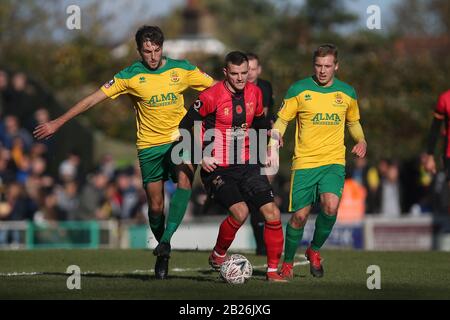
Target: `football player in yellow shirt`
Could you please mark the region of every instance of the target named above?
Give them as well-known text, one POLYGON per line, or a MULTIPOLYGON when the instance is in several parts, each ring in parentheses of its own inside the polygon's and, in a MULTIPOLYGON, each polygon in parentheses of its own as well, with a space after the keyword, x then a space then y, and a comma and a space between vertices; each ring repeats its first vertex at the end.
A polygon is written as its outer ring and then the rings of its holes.
MULTIPOLYGON (((316 201, 320 199, 321 210, 316 219, 313 239, 305 254, 310 263, 310 273, 316 277, 323 277, 323 270, 319 250, 327 239, 334 226, 345 179, 345 157, 344 130, 346 126, 356 144, 351 151, 359 157, 365 157, 367 144, 359 121, 360 117, 355 90, 349 85, 337 79, 334 74, 338 69, 338 52, 336 46, 329 44, 325 44, 316 49, 313 56, 314 75, 299 81, 291 86, 286 95, 273 129, 277 129, 282 138, 289 121, 296 119, 295 149, 293 157, 289 211, 293 213, 286 227, 285 248, 285 254, 281 272, 285 278, 293 278, 293 261, 298 245, 302 238, 304 228, 312 206, 316 201)), ((271 147, 276 143, 277 137, 273 137, 270 143, 271 147)))
POLYGON ((76 104, 64 114, 53 120, 35 127, 34 136, 38 139, 44 139, 50 137, 65 123, 79 114, 86 111, 109 97, 113 99, 123 94, 127 94, 131 98, 136 114, 137 136, 137 147, 143 182, 149 205, 149 223, 152 231, 159 243, 153 253, 158 256, 155 267, 156 278, 161 279, 167 278, 170 253, 170 240, 183 218, 191 193, 191 185, 193 177, 193 169, 191 165, 183 165, 175 166, 171 158, 171 153, 173 145, 179 134, 178 129, 179 123, 186 113, 184 102, 183 93, 188 87, 201 91, 211 86, 215 82, 212 78, 185 60, 174 60, 163 55, 164 35, 158 26, 143 26, 137 32, 135 37, 137 48, 142 60, 136 62, 115 75, 113 79, 105 84, 99 89, 76 104), (170 203, 167 223, 165 226, 164 207, 164 182, 170 178, 178 184, 170 203))

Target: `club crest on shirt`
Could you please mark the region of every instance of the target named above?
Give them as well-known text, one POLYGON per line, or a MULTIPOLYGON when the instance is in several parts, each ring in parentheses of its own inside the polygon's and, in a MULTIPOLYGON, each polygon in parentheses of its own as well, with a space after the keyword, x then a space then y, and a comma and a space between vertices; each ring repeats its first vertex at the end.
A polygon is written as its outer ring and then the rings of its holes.
POLYGON ((104 86, 107 90, 108 89, 115 83, 115 80, 113 79, 108 82, 104 84, 104 86))
POLYGON ((177 72, 176 71, 172 71, 170 75, 170 77, 171 81, 176 83, 179 82, 180 78, 177 72))
POLYGON ((340 93, 336 93, 335 96, 335 103, 339 105, 341 105, 343 102, 344 101, 342 95, 340 93))

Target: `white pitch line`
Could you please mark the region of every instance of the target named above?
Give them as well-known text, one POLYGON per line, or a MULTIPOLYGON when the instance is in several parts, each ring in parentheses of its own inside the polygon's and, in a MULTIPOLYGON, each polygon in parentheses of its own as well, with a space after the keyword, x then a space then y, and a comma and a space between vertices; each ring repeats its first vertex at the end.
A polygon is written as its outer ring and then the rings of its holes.
MULTIPOLYGON (((44 275, 52 272, 13 272, 9 273, 0 273, 0 277, 26 276, 44 275)), ((192 272, 211 271, 211 268, 172 268, 170 272, 192 272)), ((307 261, 303 255, 296 255, 297 258, 302 258, 301 261, 294 262, 294 267, 298 266, 309 265, 309 261, 307 261)), ((154 269, 150 269, 146 270, 136 270, 132 271, 131 273, 135 274, 150 274, 154 272, 154 269)), ((107 272, 104 274, 112 274, 117 275, 126 274, 131 272, 128 271, 115 271, 111 272, 107 272)), ((81 273, 81 275, 91 275, 100 274, 100 272, 96 271, 86 271, 81 273)), ((268 268, 266 264, 262 265, 253 266, 253 269, 263 269, 268 268)), ((66 274, 71 275, 71 272, 66 274)))
POLYGON ((39 272, 13 272, 11 273, 0 273, 0 276, 10 277, 13 276, 26 276, 41 275, 45 273, 39 272))

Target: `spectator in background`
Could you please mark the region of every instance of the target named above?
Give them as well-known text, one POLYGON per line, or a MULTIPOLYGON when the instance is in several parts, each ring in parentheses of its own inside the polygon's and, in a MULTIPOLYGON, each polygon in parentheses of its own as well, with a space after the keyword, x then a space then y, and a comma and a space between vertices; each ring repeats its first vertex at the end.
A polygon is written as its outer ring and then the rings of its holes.
POLYGON ((366 208, 365 207, 366 197, 367 193, 366 189, 362 183, 362 176, 358 172, 358 170, 356 170, 357 173, 355 177, 350 171, 346 172, 346 176, 341 200, 338 211, 337 221, 341 223, 359 223, 363 220, 365 213, 366 208))
POLYGON ((106 175, 109 180, 113 179, 115 174, 116 168, 115 162, 111 154, 104 154, 101 159, 99 167, 99 170, 105 175, 106 175))
POLYGON ((367 187, 366 209, 366 213, 380 213, 381 197, 381 178, 377 168, 374 166, 370 166, 367 172, 367 184, 366 189, 367 187))
POLYGON ((80 220, 80 201, 78 193, 78 184, 74 179, 69 181, 65 181, 63 185, 56 188, 57 206, 61 210, 63 214, 64 220, 80 220))
POLYGON ((20 161, 16 162, 16 181, 24 185, 29 177, 31 173, 32 168, 30 159, 28 155, 26 154, 21 154, 20 159, 20 161))
POLYGON ((353 166, 349 172, 348 176, 365 188, 366 192, 365 199, 365 212, 370 213, 379 213, 380 209, 381 195, 381 189, 380 176, 376 167, 372 166, 369 166, 366 158, 356 158, 353 162, 353 166))
POLYGON ((34 143, 33 143, 30 149, 29 154, 31 160, 38 158, 43 158, 48 164, 49 158, 49 150, 46 144, 38 142, 34 143))
POLYGON ((11 154, 10 151, 0 146, 0 185, 8 184, 14 181, 15 179, 15 173, 11 168, 9 164, 11 158, 11 154))
POLYGON ((47 165, 45 160, 42 158, 37 158, 30 160, 31 164, 29 173, 27 178, 25 182, 25 189, 29 197, 37 204, 41 204, 42 200, 41 195, 41 191, 44 189, 53 187, 54 182, 53 178, 47 175, 46 174, 47 165))
POLYGON ((52 188, 45 188, 41 189, 40 196, 40 203, 39 208, 34 217, 34 222, 39 223, 43 223, 48 222, 52 223, 60 220, 64 220, 64 214, 58 206, 57 196, 52 188))
POLYGON ((399 170, 397 162, 390 162, 387 166, 386 172, 381 184, 381 215, 388 217, 399 217, 402 211, 401 208, 401 199, 400 197, 401 193, 399 179, 399 170))
POLYGON ((148 205, 145 192, 142 188, 138 188, 138 200, 135 206, 132 210, 132 218, 136 224, 147 224, 148 222, 148 214, 147 216, 148 209, 148 205))
POLYGON ((117 187, 114 182, 109 182, 106 187, 104 197, 99 208, 97 209, 96 214, 97 219, 104 220, 112 218, 116 218, 120 217, 121 211, 121 200, 119 192, 117 187))
POLYGON ((431 200, 431 191, 432 175, 425 170, 424 166, 427 156, 426 152, 401 163, 400 178, 402 189, 402 212, 409 212, 414 215, 418 215, 431 212, 432 207, 431 200))
POLYGON ((265 116, 273 123, 275 119, 274 110, 273 111, 274 103, 273 90, 270 82, 266 80, 260 78, 262 71, 262 66, 260 63, 259 57, 254 53, 247 53, 247 57, 249 61, 248 81, 253 83, 257 85, 261 89, 263 96, 263 108, 265 116))
POLYGON ((105 196, 105 189, 108 183, 108 177, 102 172, 99 170, 88 176, 88 180, 82 190, 80 198, 80 214, 79 219, 86 220, 95 219, 96 213, 101 206, 105 196))
POLYGON ((133 186, 132 181, 131 175, 126 171, 122 171, 117 174, 116 181, 121 198, 121 213, 119 218, 122 220, 125 219, 132 219, 132 211, 135 207, 139 200, 137 191, 135 187, 133 186))
POLYGON ((10 96, 4 112, 5 115, 13 115, 17 117, 22 123, 27 123, 31 116, 32 116, 35 109, 35 100, 32 96, 27 77, 24 73, 20 72, 13 75, 11 79, 11 87, 10 96))
MULTIPOLYGON (((24 192, 22 185, 16 182, 14 182, 6 187, 5 193, 0 205, 0 219, 9 221, 32 220, 37 207, 26 195, 24 192)), ((20 234, 18 230, 10 232, 12 243, 20 243, 20 234)), ((7 240, 8 235, 2 232, 0 243, 5 243, 8 239, 7 240)))
POLYGON ((61 162, 58 169, 59 177, 62 182, 75 181, 80 181, 81 179, 79 178, 80 170, 79 171, 80 161, 81 161, 78 152, 73 150, 69 153, 67 158, 61 162))
POLYGON ((8 75, 4 70, 0 70, 0 115, 3 115, 5 110, 8 97, 8 75))
POLYGON ((24 149, 27 153, 28 152, 33 142, 33 139, 30 133, 24 129, 20 127, 19 121, 17 117, 13 115, 8 115, 10 116, 5 116, 3 123, 4 123, 4 130, 5 131, 1 132, 0 141, 3 145, 10 150, 12 149, 14 140, 15 138, 19 138, 22 140, 24 149))

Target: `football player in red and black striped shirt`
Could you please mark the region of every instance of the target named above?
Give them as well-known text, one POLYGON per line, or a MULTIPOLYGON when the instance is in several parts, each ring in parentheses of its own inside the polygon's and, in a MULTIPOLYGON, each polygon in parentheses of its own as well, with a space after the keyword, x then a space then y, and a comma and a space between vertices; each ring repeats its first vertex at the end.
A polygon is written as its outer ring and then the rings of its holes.
POLYGON ((210 265, 217 270, 226 259, 226 254, 234 239, 237 232, 249 215, 248 202, 257 207, 265 219, 264 238, 267 250, 267 280, 272 281, 286 282, 277 272, 284 241, 279 210, 274 202, 272 189, 266 175, 261 174, 261 169, 257 161, 251 157, 251 144, 256 146, 255 135, 250 132, 254 129, 270 129, 270 123, 264 116, 261 90, 255 85, 247 81, 248 71, 248 60, 245 54, 234 50, 226 56, 224 70, 225 80, 202 92, 197 100, 180 123, 180 129, 191 129, 196 121, 201 121, 202 152, 201 167, 201 175, 202 181, 210 197, 229 210, 230 214, 221 224, 216 244, 209 258, 210 265))

